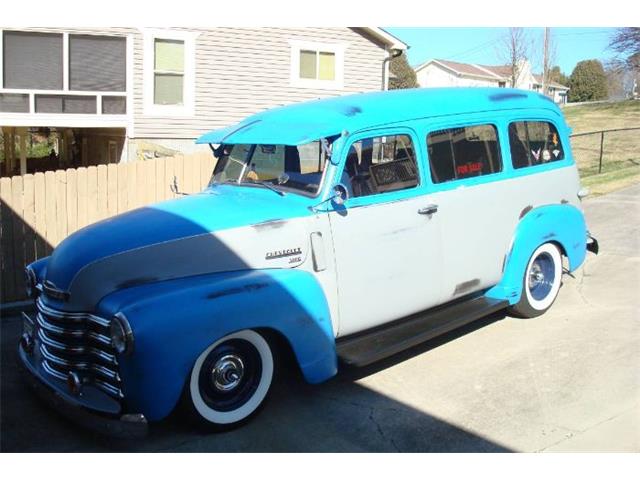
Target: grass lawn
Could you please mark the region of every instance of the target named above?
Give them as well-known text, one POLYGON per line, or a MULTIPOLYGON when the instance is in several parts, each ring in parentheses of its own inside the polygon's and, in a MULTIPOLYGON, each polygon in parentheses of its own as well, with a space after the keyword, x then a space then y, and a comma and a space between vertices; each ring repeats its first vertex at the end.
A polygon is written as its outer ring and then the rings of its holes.
MULTIPOLYGON (((604 139, 602 173, 598 173, 598 167, 600 151, 600 134, 571 138, 572 149, 578 165, 583 185, 589 188, 593 195, 599 195, 640 182, 640 130, 606 133, 604 139)), ((640 127, 640 101, 623 101, 619 102, 564 107, 563 112, 568 123, 573 129, 573 134, 610 129, 640 127)))

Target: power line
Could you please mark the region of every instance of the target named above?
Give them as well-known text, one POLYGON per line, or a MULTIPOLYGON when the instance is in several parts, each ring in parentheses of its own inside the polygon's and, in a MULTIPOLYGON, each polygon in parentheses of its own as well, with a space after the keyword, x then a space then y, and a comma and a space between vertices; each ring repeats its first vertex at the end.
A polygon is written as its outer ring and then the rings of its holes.
POLYGON ((498 40, 491 40, 489 41, 484 43, 476 46, 471 49, 458 53, 454 55, 449 55, 448 58, 451 59, 457 58, 469 55, 475 53, 492 45, 496 43, 497 43, 498 40))

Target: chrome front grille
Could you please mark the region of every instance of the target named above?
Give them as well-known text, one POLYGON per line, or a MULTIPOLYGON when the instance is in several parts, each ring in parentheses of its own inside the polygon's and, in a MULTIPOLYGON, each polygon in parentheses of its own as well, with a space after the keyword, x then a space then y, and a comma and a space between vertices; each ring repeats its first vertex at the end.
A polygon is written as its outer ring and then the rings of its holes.
POLYGON ((39 297, 36 301, 37 313, 36 317, 38 345, 44 370, 51 375, 66 382, 69 372, 75 372, 81 379, 84 384, 91 384, 118 400, 123 398, 117 360, 109 336, 109 321, 88 313, 73 313, 63 312, 48 308, 39 297))

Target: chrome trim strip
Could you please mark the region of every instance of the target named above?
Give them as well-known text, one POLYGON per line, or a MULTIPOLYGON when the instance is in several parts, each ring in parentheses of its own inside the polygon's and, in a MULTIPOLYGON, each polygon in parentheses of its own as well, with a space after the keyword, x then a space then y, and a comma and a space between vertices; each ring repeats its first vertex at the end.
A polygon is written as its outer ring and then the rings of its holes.
POLYGON ((48 361, 62 366, 66 368, 74 369, 87 370, 102 375, 111 380, 121 382, 118 373, 106 367, 88 362, 77 362, 66 360, 51 353, 45 344, 40 344, 40 351, 43 357, 48 361))
POLYGON ((70 295, 69 292, 58 289, 53 283, 49 281, 45 281, 43 284, 43 289, 45 294, 49 295, 50 297, 58 299, 63 301, 68 299, 70 295))
POLYGON ((120 399, 124 399, 124 395, 121 389, 99 379, 94 379, 93 384, 98 388, 113 396, 115 396, 120 399))
MULTIPOLYGON (((123 400, 124 396, 121 389, 108 383, 98 379, 94 379, 92 383, 95 387, 101 390, 110 395, 118 398, 123 400)), ((52 367, 47 360, 42 361, 42 366, 46 373, 58 379, 66 382, 68 376, 64 374, 52 367)))
POLYGON ((69 329, 57 326, 46 321, 43 315, 39 312, 36 316, 37 323, 42 328, 58 335, 70 337, 77 339, 81 339, 87 337, 95 340, 111 348, 111 340, 108 336, 97 333, 90 330, 69 329))
MULTIPOLYGON (((125 348, 121 353, 118 349, 114 342, 112 342, 113 348, 116 353, 124 355, 130 355, 134 348, 134 338, 132 330, 129 322, 125 315, 121 312, 119 312, 114 315, 114 317, 112 321, 114 324, 119 323, 124 333, 125 339, 125 348)), ((113 338, 113 333, 112 335, 110 331, 110 337, 113 338)))
POLYGON ((66 382, 69 372, 75 370, 82 376, 82 371, 89 375, 84 382, 119 400, 125 398, 120 387, 121 379, 119 375, 117 358, 113 351, 110 336, 97 332, 108 330, 110 321, 89 313, 60 311, 46 306, 41 298, 35 300, 37 311, 36 317, 38 349, 42 357, 41 364, 44 371, 55 378, 66 382), (83 344, 88 340, 94 340, 98 344, 83 344), (87 357, 74 357, 85 354, 87 357))
POLYGON ((61 312, 50 308, 45 305, 39 297, 36 301, 36 306, 39 311, 45 315, 59 319, 64 320, 78 321, 87 320, 97 324, 103 327, 108 328, 110 324, 110 321, 92 314, 73 312, 61 312))
POLYGON ((47 346, 68 354, 83 354, 94 355, 98 357, 102 360, 112 365, 117 367, 117 362, 115 356, 101 350, 88 346, 70 346, 53 339, 46 334, 44 329, 39 329, 37 333, 38 335, 38 339, 47 346))
POLYGON ((66 375, 62 373, 50 366, 47 360, 43 360, 42 363, 43 369, 49 374, 61 380, 66 381, 66 375))

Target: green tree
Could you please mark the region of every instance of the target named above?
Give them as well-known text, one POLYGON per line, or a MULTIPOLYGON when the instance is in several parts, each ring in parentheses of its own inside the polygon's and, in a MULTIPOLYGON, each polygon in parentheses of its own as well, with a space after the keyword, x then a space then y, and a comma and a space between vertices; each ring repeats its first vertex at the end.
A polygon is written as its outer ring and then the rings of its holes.
POLYGON ((400 56, 393 58, 390 62, 390 70, 389 89, 398 89, 415 88, 419 86, 417 82, 416 74, 412 67, 409 65, 405 51, 400 56))
POLYGON ((569 81, 569 101, 574 102, 593 101, 606 99, 608 95, 607 88, 607 80, 602 63, 598 59, 579 61, 570 76, 569 81))
POLYGON ((559 66, 555 66, 550 69, 549 76, 550 81, 558 83, 567 87, 569 83, 569 78, 562 72, 559 66))

